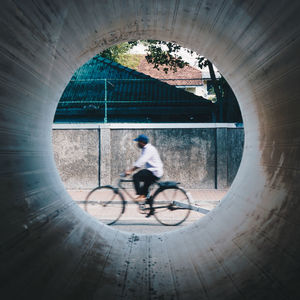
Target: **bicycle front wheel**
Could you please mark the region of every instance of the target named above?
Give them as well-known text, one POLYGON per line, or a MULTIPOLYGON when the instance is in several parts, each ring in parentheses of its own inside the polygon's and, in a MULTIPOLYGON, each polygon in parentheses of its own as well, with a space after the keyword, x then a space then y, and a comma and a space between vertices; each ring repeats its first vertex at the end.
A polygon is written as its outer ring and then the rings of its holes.
POLYGON ((155 193, 153 197, 153 201, 154 215, 158 222, 164 225, 169 226, 175 226, 180 224, 184 222, 189 216, 191 207, 190 200, 186 192, 182 188, 174 186, 176 187, 172 187, 163 189, 158 189, 156 193, 155 193))
POLYGON ((117 191, 119 190, 110 186, 100 186, 91 191, 87 196, 85 200, 85 211, 100 221, 105 224, 110 225, 114 224, 121 216, 125 209, 125 202, 123 196, 117 191))

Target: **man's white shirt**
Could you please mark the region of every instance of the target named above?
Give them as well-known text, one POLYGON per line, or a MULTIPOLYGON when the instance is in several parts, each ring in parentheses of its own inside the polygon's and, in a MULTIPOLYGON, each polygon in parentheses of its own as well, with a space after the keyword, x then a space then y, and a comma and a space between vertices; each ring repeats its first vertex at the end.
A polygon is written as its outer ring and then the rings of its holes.
POLYGON ((158 153, 157 149, 152 145, 148 143, 142 149, 142 153, 138 160, 135 162, 134 166, 138 168, 145 166, 146 169, 150 171, 157 177, 162 177, 163 173, 163 164, 158 153))

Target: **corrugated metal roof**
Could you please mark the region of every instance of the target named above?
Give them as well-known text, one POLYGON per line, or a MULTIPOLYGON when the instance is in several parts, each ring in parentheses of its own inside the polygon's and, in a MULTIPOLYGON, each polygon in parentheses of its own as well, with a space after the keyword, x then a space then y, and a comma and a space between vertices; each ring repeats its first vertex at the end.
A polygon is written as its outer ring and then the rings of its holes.
POLYGON ((89 61, 75 72, 70 82, 66 88, 59 102, 59 107, 78 107, 76 103, 81 105, 94 103, 95 104, 105 101, 105 79, 107 79, 107 100, 112 104, 133 103, 148 105, 172 104, 177 104, 181 103, 186 104, 193 102, 207 104, 210 102, 205 99, 156 79, 128 68, 104 58, 97 56, 89 61))
POLYGON ((97 56, 90 60, 76 71, 64 92, 58 105, 57 114, 62 114, 70 115, 72 110, 76 114, 80 114, 91 113, 91 111, 103 111, 105 104, 105 99, 107 99, 108 107, 111 113, 122 110, 122 115, 127 108, 129 113, 135 109, 149 108, 149 115, 153 109, 153 114, 157 114, 157 109, 162 108, 162 115, 168 106, 168 114, 171 114, 172 107, 197 106, 200 112, 202 108, 207 114, 207 108, 212 109, 213 104, 209 101, 203 98, 190 93, 144 74, 128 68, 104 58, 97 56), (105 81, 106 79, 107 88, 105 93, 105 81))

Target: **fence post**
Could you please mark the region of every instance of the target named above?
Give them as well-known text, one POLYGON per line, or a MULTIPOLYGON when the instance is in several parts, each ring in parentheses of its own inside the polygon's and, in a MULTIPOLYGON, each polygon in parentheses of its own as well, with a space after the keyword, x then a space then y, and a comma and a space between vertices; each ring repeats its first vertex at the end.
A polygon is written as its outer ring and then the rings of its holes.
POLYGON ((216 179, 215 188, 218 189, 224 189, 228 187, 228 178, 227 180, 228 174, 228 155, 227 150, 228 152, 227 141, 227 128, 216 128, 216 142, 215 140, 216 146, 216 168, 215 173, 216 171, 215 181, 216 179))
POLYGON ((100 149, 99 157, 100 157, 99 161, 100 165, 99 167, 100 171, 99 177, 100 175, 100 185, 107 185, 111 184, 111 146, 110 129, 109 125, 101 125, 99 129, 100 131, 100 146, 99 151, 100 149))
POLYGON ((105 110, 104 123, 107 123, 107 79, 104 79, 105 91, 105 110))

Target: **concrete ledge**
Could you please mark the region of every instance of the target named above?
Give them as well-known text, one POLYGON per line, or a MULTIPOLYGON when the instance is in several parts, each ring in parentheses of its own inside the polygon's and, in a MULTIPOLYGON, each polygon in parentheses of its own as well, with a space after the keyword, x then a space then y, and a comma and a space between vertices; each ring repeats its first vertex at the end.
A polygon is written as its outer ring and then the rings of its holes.
POLYGON ((105 124, 101 123, 56 123, 52 125, 52 129, 99 129, 97 128, 104 129, 159 129, 163 129, 190 128, 243 128, 243 124, 239 123, 109 123, 105 124))

